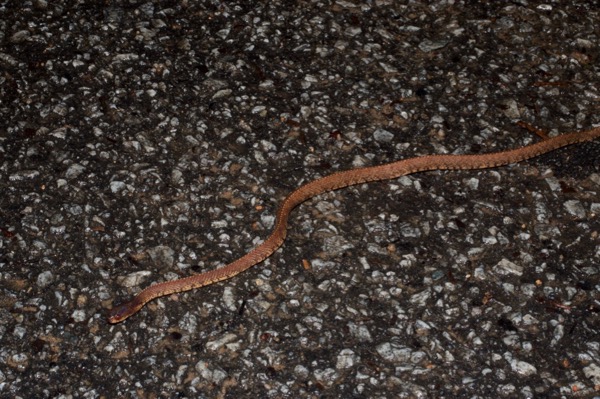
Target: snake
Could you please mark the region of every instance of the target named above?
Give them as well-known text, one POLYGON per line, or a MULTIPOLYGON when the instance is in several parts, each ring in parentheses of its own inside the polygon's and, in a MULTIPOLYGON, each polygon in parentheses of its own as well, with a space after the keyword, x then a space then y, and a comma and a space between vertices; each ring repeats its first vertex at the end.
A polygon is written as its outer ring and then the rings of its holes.
POLYGON ((600 136, 600 126, 588 130, 562 134, 528 145, 509 150, 488 153, 459 155, 455 154, 424 155, 384 164, 336 172, 306 183, 295 190, 284 199, 278 209, 273 229, 269 237, 252 250, 229 264, 206 272, 174 280, 154 284, 140 292, 129 301, 109 309, 107 320, 111 324, 119 323, 135 314, 149 302, 157 298, 176 293, 188 291, 229 279, 260 263, 273 254, 284 242, 286 238, 290 213, 299 205, 314 197, 327 192, 355 185, 377 181, 388 180, 420 172, 440 170, 468 170, 492 168, 517 163, 570 145, 592 140, 600 136))

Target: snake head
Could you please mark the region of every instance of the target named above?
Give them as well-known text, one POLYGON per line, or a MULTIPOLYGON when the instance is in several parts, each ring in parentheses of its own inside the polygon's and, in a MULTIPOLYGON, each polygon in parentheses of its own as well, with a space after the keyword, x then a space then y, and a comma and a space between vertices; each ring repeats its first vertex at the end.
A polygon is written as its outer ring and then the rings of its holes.
POLYGON ((138 311, 143 305, 138 303, 137 298, 130 301, 114 307, 108 311, 107 319, 110 324, 115 324, 119 323, 123 321, 138 311))

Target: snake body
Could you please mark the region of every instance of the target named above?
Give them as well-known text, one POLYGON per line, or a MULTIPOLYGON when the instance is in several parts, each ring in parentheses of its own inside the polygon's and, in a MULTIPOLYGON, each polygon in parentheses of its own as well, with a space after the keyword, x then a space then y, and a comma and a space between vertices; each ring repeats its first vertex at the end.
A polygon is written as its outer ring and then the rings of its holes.
POLYGON ((437 170, 462 170, 491 168, 523 161, 566 146, 591 140, 600 137, 600 127, 589 130, 565 134, 550 138, 534 144, 506 151, 473 155, 430 155, 411 158, 377 166, 354 169, 330 174, 301 186, 284 199, 277 212, 275 225, 271 234, 264 242, 248 253, 227 265, 210 271, 180 279, 155 284, 143 290, 130 301, 114 307, 109 311, 108 322, 112 324, 121 322, 139 311, 145 304, 159 297, 198 288, 231 278, 268 258, 282 245, 286 237, 288 220, 291 211, 300 204, 313 197, 326 192, 350 186, 369 182, 392 179, 419 172, 437 170))

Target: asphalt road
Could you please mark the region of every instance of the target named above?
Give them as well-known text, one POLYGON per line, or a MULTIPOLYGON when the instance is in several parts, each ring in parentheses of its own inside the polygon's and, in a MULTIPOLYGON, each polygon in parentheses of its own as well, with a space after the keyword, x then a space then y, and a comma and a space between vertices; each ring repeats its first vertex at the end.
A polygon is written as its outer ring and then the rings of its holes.
POLYGON ((600 125, 600 10, 591 1, 365 1, 242 2, 192 1, 33 2, 0 1, 0 397, 17 398, 600 398, 600 140, 574 146, 516 165, 481 171, 430 172, 344 189, 312 199, 292 213, 287 243, 268 260, 233 279, 199 290, 161 298, 114 327, 106 322, 106 311, 151 284, 213 269, 246 253, 268 236, 279 201, 300 184, 336 171, 434 153, 483 153, 522 146, 541 139, 520 120, 550 136, 600 125))

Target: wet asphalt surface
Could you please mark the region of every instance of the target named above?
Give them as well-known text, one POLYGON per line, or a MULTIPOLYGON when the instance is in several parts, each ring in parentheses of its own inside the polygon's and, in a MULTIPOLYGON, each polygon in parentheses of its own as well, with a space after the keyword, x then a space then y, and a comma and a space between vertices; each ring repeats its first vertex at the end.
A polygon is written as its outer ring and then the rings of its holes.
POLYGON ((0 3, 0 397, 13 398, 581 398, 600 397, 600 142, 583 143, 520 164, 483 171, 427 172, 324 194, 305 203, 292 214, 287 243, 268 260, 233 279, 199 290, 157 299, 122 324, 107 324, 106 311, 153 283, 191 275, 233 261, 267 237, 279 202, 298 185, 336 171, 434 153, 483 153, 522 146, 540 139, 519 120, 553 135, 600 125, 599 9, 591 2, 338 1, 334 2, 105 1, 94 4, 36 1, 0 3))

